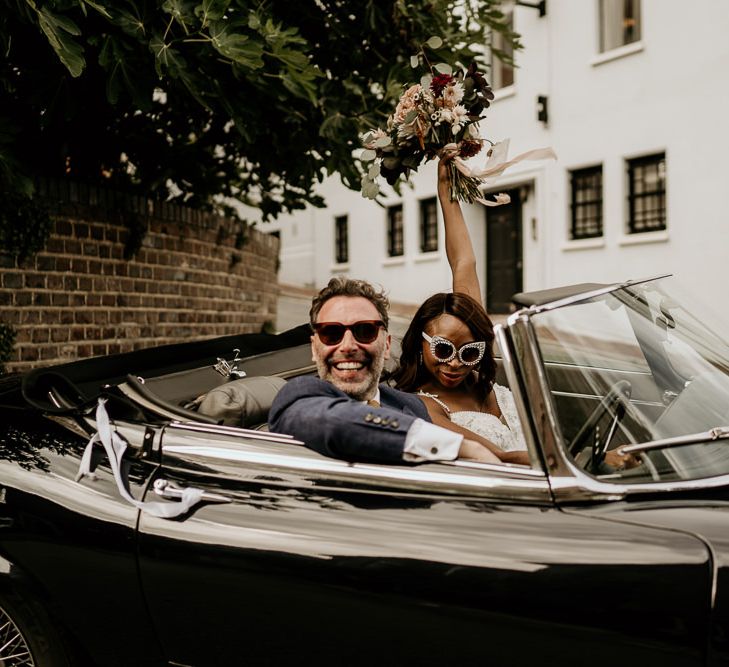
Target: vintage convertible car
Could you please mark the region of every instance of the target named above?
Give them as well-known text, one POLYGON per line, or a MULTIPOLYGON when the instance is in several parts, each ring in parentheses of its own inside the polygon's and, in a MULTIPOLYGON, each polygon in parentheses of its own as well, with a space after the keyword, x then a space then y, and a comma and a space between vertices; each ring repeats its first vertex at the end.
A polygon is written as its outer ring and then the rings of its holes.
POLYGON ((0 392, 0 665, 116 665, 361 664, 724 665, 729 663, 729 357, 726 343, 673 298, 669 278, 610 285, 588 284, 516 296, 520 309, 497 328, 501 381, 512 387, 526 436, 532 466, 459 462, 395 466, 352 463, 323 457, 287 435, 266 430, 266 412, 276 390, 289 377, 312 372, 306 326, 277 336, 247 335, 86 360, 1 379, 0 392), (610 465, 605 453, 615 449, 630 456, 626 467, 610 465))

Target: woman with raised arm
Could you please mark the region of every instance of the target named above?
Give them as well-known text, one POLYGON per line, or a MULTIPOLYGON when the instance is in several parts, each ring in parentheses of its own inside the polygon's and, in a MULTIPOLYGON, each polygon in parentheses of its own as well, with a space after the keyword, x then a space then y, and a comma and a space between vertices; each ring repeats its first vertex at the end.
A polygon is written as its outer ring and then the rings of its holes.
POLYGON ((403 339, 399 365, 392 377, 398 389, 418 393, 425 403, 433 423, 450 429, 479 442, 495 454, 502 462, 530 464, 522 429, 510 390, 495 383, 496 365, 492 350, 494 338, 493 326, 482 304, 480 287, 476 271, 476 262, 470 237, 459 203, 450 199, 448 170, 456 167, 445 156, 438 164, 438 195, 444 218, 447 256, 452 273, 453 293, 439 293, 428 298, 417 311, 403 339))

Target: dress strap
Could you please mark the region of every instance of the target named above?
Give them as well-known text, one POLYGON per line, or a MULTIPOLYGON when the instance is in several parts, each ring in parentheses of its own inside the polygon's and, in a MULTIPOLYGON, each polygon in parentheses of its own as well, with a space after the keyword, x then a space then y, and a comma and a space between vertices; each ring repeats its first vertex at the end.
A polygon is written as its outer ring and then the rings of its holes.
POLYGON ((417 395, 424 396, 430 398, 440 405, 446 412, 446 413, 450 415, 451 410, 443 401, 438 398, 438 395, 425 392, 421 391, 417 391, 417 395))

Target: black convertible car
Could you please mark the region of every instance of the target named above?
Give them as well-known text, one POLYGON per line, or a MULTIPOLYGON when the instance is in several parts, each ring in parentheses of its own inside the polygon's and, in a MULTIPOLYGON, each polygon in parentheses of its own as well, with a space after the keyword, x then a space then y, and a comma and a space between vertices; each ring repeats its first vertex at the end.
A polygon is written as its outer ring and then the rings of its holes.
POLYGON ((350 463, 323 457, 287 435, 267 431, 266 414, 274 393, 289 377, 313 372, 306 326, 277 336, 247 335, 86 360, 0 379, 0 665, 487 665, 729 665, 729 353, 725 337, 712 332, 673 298, 669 278, 610 285, 590 284, 515 296, 520 307, 497 332, 501 380, 513 390, 528 442, 531 466, 458 462, 395 466, 350 463), (613 448, 632 455, 630 466, 615 469, 605 457, 613 448))

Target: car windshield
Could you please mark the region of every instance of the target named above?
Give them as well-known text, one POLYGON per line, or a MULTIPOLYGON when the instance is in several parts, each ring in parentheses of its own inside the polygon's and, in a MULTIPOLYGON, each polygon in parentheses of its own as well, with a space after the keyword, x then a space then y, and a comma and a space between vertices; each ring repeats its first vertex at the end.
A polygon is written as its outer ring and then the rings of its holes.
POLYGON ((729 426, 729 349, 723 337, 711 331, 702 320, 689 313, 664 287, 665 280, 635 284, 568 305, 536 313, 532 318, 566 452, 581 469, 602 479, 632 482, 687 480, 729 474, 729 433, 722 430, 729 426), (655 446, 620 447, 658 441, 655 446))

